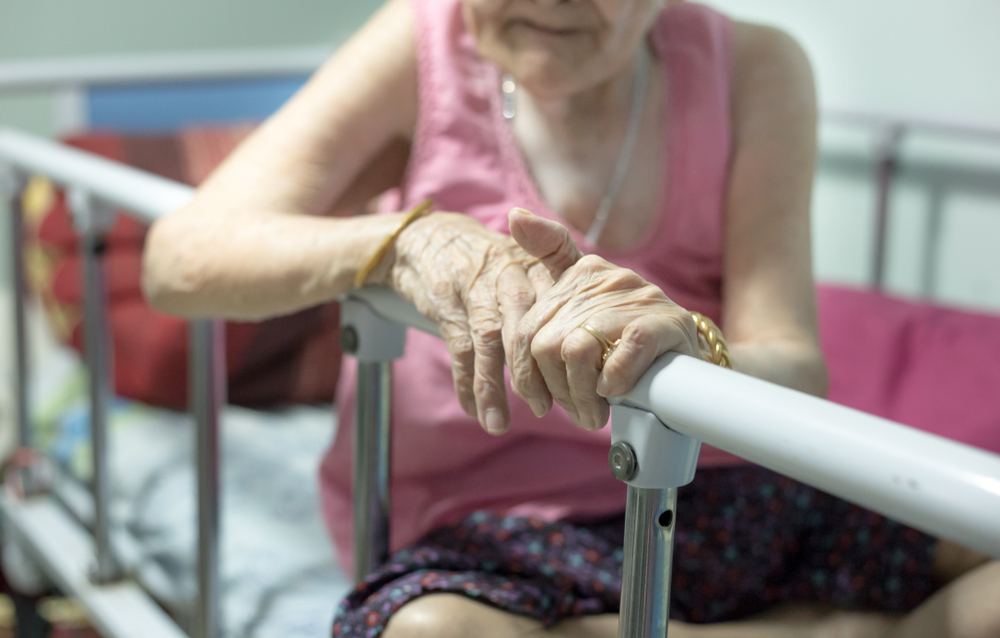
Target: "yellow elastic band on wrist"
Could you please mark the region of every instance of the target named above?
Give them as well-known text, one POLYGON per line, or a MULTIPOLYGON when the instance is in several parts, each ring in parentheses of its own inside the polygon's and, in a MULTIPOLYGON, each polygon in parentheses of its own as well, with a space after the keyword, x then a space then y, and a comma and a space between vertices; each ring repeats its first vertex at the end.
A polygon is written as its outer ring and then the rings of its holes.
POLYGON ((728 348, 721 331, 712 320, 700 313, 692 311, 690 313, 696 324, 697 330, 705 339, 709 347, 713 363, 725 368, 732 369, 732 365, 728 348))
POLYGON ((394 244, 399 235, 412 223, 430 212, 433 205, 432 199, 425 199, 413 208, 394 231, 384 239, 362 268, 357 271, 354 281, 355 288, 361 287, 379 264, 394 244))

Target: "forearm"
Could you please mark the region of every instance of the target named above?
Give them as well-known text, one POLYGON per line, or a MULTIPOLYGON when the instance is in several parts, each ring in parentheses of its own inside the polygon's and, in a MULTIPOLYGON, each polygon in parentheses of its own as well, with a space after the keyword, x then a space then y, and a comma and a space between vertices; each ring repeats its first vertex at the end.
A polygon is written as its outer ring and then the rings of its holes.
MULTIPOLYGON (((287 313, 331 300, 352 289, 355 274, 370 257, 378 243, 391 232, 399 222, 400 215, 386 215, 340 218, 262 212, 244 215, 205 212, 188 208, 155 223, 147 238, 143 268, 143 286, 150 303, 159 310, 187 317, 215 317, 244 320, 254 320, 287 313)), ((389 267, 383 263, 368 280, 376 282, 384 281, 389 267)))
POLYGON ((728 344, 734 370, 774 383, 820 397, 826 397, 828 385, 827 368, 818 347, 803 342, 788 340, 775 340, 771 341, 745 341, 728 344))

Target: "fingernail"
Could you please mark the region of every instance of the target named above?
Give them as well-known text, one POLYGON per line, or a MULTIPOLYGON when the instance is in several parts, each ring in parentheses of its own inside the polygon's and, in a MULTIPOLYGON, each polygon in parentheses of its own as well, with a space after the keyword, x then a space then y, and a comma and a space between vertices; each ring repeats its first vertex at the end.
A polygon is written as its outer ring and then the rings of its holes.
POLYGON ((514 210, 519 213, 522 214, 529 216, 534 216, 534 214, 527 210, 519 207, 515 207, 514 210))
POLYGON ((527 401, 534 415, 539 418, 545 415, 548 411, 548 405, 543 400, 536 398, 532 398, 527 401))
POLYGON ((485 426, 488 433, 492 435, 498 435, 502 434, 507 430, 504 421, 503 416, 500 410, 495 408, 486 409, 485 418, 485 426))
POLYGON ((602 374, 599 379, 598 383, 596 387, 596 393, 602 397, 606 397, 609 390, 610 382, 606 375, 602 374))

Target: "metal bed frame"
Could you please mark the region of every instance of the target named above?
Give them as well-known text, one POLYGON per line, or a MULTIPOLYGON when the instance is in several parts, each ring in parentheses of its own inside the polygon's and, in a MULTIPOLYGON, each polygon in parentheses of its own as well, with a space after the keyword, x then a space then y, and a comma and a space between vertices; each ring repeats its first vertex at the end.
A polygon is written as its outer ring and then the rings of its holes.
MULTIPOLYGON (((627 483, 625 562, 619 636, 630 638, 666 636, 676 490, 692 480, 701 441, 930 532, 1000 557, 1000 457, 683 356, 669 354, 659 359, 612 411, 613 446, 608 457, 613 474, 627 483)), ((108 521, 107 405, 113 388, 102 264, 103 237, 118 209, 148 224, 182 206, 194 195, 191 188, 24 133, 0 129, 0 186, 11 202, 9 257, 16 291, 23 290, 20 197, 28 176, 41 173, 66 190, 84 255, 86 360, 89 367, 94 466, 92 515, 66 514, 55 493, 35 493, 22 501, 5 494, 0 500, 4 522, 22 541, 57 587, 82 599, 97 629, 107 637, 181 638, 186 635, 141 588, 122 557, 108 521)), ((391 361, 401 355, 407 326, 435 333, 435 326, 387 289, 364 288, 344 298, 342 319, 345 349, 359 360, 358 429, 355 454, 355 577, 360 579, 387 556, 390 502, 389 458, 391 361)), ((197 422, 198 564, 199 599, 192 637, 212 638, 220 635, 219 552, 219 413, 226 400, 222 321, 193 321, 191 336, 191 409, 197 422)), ((869 119, 870 123, 894 132, 879 161, 879 242, 875 281, 880 284, 884 266, 884 227, 901 130, 912 124, 869 119)), ((32 431, 27 408, 27 359, 23 300, 15 293, 17 419, 21 446, 32 447, 32 431)))
POLYGON ((928 299, 937 293, 934 275, 940 261, 940 240, 946 194, 955 190, 985 194, 994 197, 1000 197, 1000 180, 997 172, 966 167, 957 168, 933 161, 902 161, 904 143, 915 134, 933 135, 996 144, 1000 143, 1000 128, 974 123, 946 122, 911 116, 886 116, 882 114, 846 109, 831 108, 823 111, 823 122, 868 128, 875 136, 876 140, 872 165, 844 153, 822 153, 820 159, 820 169, 862 178, 874 176, 875 188, 873 258, 869 280, 873 288, 880 290, 885 286, 887 266, 887 243, 893 186, 905 181, 919 184, 928 192, 930 203, 929 226, 923 249, 921 280, 921 294, 928 299))

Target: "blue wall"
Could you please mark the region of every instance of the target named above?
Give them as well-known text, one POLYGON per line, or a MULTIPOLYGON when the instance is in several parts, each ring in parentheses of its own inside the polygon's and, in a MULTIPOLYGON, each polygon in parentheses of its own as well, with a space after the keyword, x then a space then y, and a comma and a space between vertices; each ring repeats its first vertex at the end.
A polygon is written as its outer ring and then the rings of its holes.
POLYGON ((307 75, 266 79, 248 79, 219 81, 179 82, 156 84, 100 87, 89 90, 86 109, 90 129, 110 129, 127 132, 160 132, 174 130, 182 126, 242 122, 256 122, 262 120, 279 108, 306 81, 307 75))

